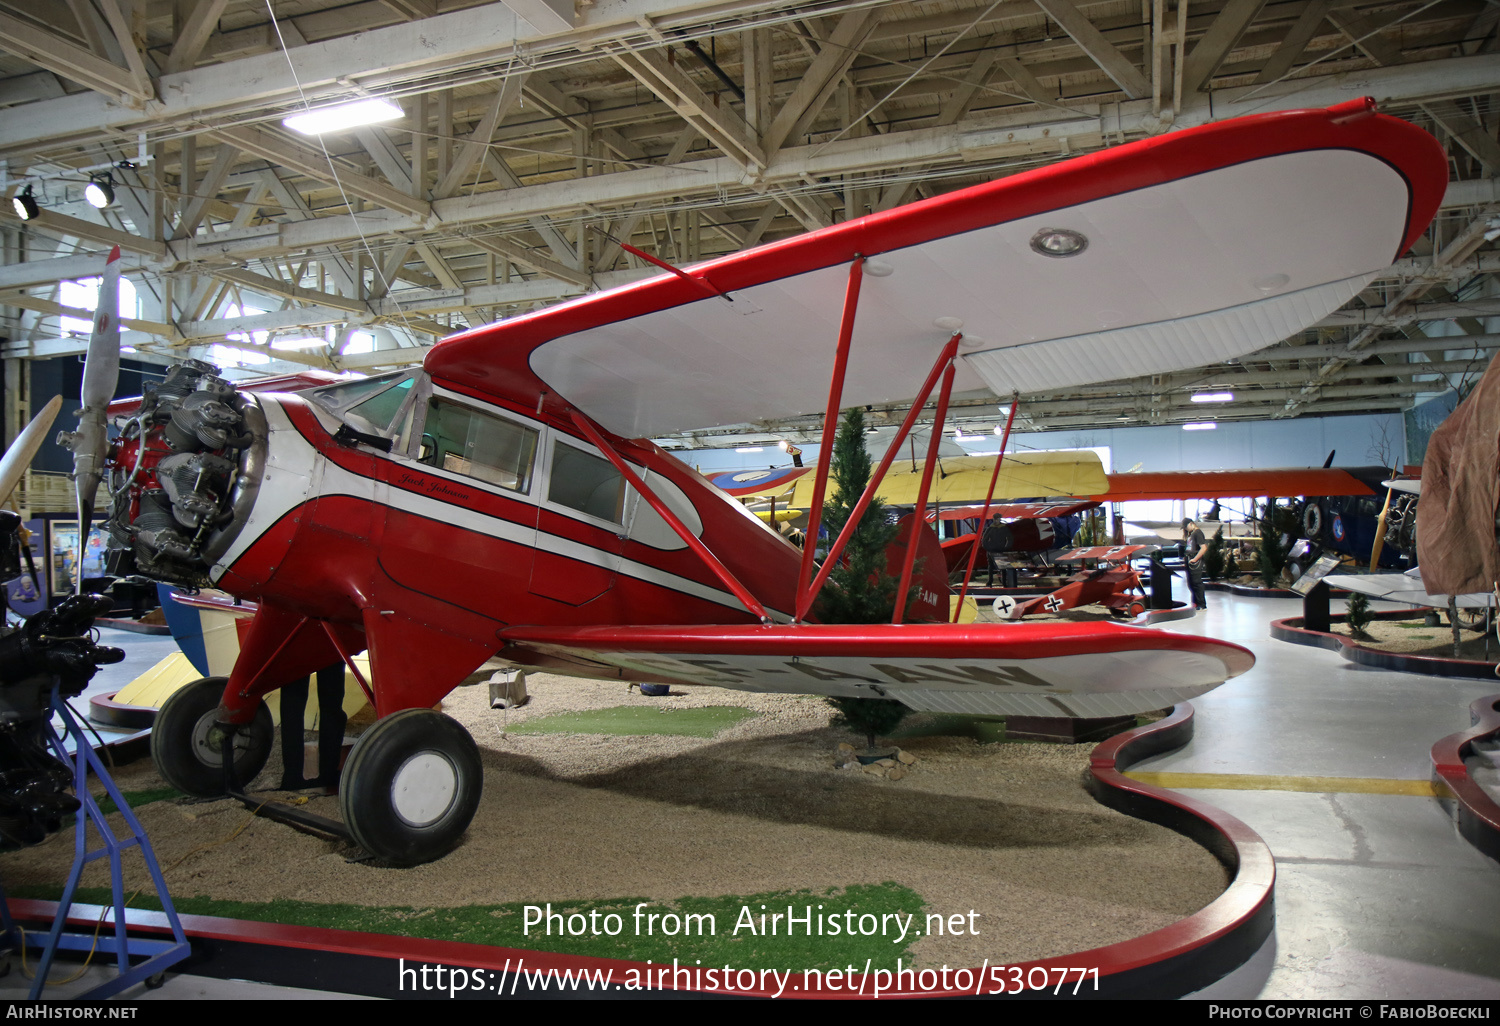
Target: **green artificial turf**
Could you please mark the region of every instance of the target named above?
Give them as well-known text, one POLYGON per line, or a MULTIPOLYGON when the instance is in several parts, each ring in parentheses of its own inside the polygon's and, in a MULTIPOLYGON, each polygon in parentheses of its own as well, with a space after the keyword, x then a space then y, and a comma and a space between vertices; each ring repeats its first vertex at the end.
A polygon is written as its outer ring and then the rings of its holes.
MULTIPOLYGON (((183 793, 169 786, 136 791, 125 791, 121 793, 128 806, 133 809, 158 801, 185 797, 183 793)), ((101 811, 106 815, 116 812, 118 808, 112 799, 106 795, 100 803, 101 811)))
POLYGON ((668 706, 621 706, 601 709, 558 714, 541 717, 507 728, 507 733, 583 733, 617 735, 668 735, 707 738, 756 714, 751 710, 736 706, 716 706, 693 708, 675 708, 668 706))
MULTIPOLYGON (((911 965, 910 946, 928 927, 922 898, 909 888, 890 882, 817 892, 801 891, 710 898, 686 897, 670 901, 624 898, 554 903, 535 905, 528 928, 526 903, 427 908, 314 903, 282 899, 270 902, 231 901, 173 895, 173 904, 179 913, 318 927, 640 961, 754 969, 844 969, 849 966, 894 969, 898 958, 911 965), (800 920, 812 915, 811 928, 798 921, 788 937, 786 914, 789 905, 800 920), (905 938, 900 937, 900 921, 909 925, 905 938), (770 915, 780 912, 783 919, 773 925, 770 915), (856 928, 852 937, 844 927, 851 922, 856 928), (837 935, 829 923, 837 918, 837 935)), ((13 896, 52 900, 60 897, 61 885, 15 887, 13 896)), ((78 888, 76 901, 103 904, 111 900, 108 888, 78 888)), ((136 908, 161 910, 154 894, 141 893, 132 904, 136 908)))

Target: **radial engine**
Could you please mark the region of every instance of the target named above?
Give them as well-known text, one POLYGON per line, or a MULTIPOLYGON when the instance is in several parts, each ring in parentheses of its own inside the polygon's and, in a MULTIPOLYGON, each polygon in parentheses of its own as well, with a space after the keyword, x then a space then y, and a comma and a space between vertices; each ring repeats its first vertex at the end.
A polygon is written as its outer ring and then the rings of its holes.
POLYGON ((194 588, 208 584, 210 570, 240 532, 254 502, 266 459, 267 423, 255 397, 236 390, 212 364, 190 360, 172 368, 163 381, 146 389, 138 409, 110 450, 108 483, 111 499, 106 527, 111 541, 105 569, 116 577, 136 574, 194 588))

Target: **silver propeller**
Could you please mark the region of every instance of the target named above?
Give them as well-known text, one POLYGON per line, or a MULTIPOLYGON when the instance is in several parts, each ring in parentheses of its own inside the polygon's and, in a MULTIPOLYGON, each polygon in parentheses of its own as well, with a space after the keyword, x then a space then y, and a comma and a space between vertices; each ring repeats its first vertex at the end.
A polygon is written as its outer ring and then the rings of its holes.
POLYGON ((118 384, 120 361, 120 332, 119 303, 120 249, 116 246, 110 253, 100 286, 93 327, 83 374, 78 428, 76 432, 59 434, 58 442, 71 449, 74 456, 74 478, 79 520, 80 554, 76 564, 76 587, 81 591, 83 554, 87 549, 95 496, 102 480, 108 448, 107 408, 118 384))

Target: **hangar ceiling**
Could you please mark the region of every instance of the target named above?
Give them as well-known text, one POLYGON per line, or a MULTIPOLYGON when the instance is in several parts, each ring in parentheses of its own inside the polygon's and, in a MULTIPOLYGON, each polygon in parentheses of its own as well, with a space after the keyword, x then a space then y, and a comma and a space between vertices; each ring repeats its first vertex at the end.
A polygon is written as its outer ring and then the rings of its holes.
MULTIPOLYGON (((1328 105, 1364 95, 1434 133, 1449 151, 1452 184, 1433 230, 1349 305, 1309 330, 1231 365, 1021 397, 1022 427, 1079 429, 1206 420, 1193 393, 1233 391, 1211 414, 1221 420, 1400 410, 1479 373, 1500 341, 1500 254, 1490 236, 1500 235, 1500 64, 1496 0, 1106 0, 963 0, 838 2, 643 0, 0 0, 0 180, 8 199, 29 186, 41 212, 29 222, 0 212, 0 330, 9 360, 81 353, 61 319, 77 313, 59 283, 94 274, 117 243, 142 305, 125 341, 147 362, 234 352, 252 375, 310 366, 361 371, 419 363, 425 347, 453 331, 659 272, 618 242, 684 265, 1118 143, 1246 113, 1328 105), (395 99, 402 120, 310 138, 282 127, 288 113, 363 97, 395 99), (116 201, 100 211, 82 198, 90 175, 110 175, 116 201)), ((808 420, 701 434, 691 444, 737 444, 765 437, 807 437, 808 420)), ((967 431, 994 427, 995 397, 966 396, 956 411, 967 431)))

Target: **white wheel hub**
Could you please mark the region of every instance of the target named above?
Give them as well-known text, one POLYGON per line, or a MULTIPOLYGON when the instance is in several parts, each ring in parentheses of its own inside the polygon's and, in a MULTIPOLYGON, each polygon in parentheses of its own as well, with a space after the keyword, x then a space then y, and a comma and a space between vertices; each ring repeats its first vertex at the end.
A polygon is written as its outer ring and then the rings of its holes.
POLYGON ((394 775, 391 787, 391 803, 398 816, 412 827, 423 827, 433 824, 446 814, 455 800, 458 781, 457 771, 451 761, 438 752, 426 751, 413 755, 404 762, 394 775))
MULTIPOLYGON (((217 715, 215 710, 202 715, 193 728, 191 740, 191 748, 195 756, 200 763, 207 766, 220 767, 223 763, 223 730, 217 726, 217 715)), ((243 729, 236 732, 233 744, 237 757, 249 748, 249 740, 243 729)))

